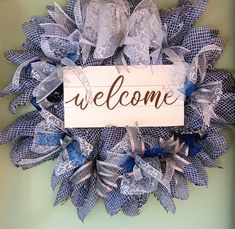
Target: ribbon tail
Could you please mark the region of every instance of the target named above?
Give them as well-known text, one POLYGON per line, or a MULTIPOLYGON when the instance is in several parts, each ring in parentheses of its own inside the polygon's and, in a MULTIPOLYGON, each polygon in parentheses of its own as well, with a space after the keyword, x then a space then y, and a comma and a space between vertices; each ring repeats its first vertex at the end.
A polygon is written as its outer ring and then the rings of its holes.
POLYGON ((32 58, 26 61, 17 67, 19 68, 16 69, 16 73, 15 71, 12 82, 12 86, 17 89, 19 88, 20 79, 21 73, 24 67, 25 67, 30 64, 30 63, 34 61, 39 60, 39 57, 35 57, 33 58, 32 58))
POLYGON ((62 59, 62 64, 63 64, 71 71, 75 74, 84 87, 86 92, 85 99, 86 97, 86 102, 91 103, 93 100, 92 89, 90 84, 85 74, 82 70, 81 67, 79 67, 71 60, 65 57, 65 58, 62 59))
POLYGON ((82 166, 71 176, 70 181, 76 185, 81 183, 84 182, 91 177, 93 173, 93 168, 92 170, 93 164, 93 162, 91 161, 82 166))
MULTIPOLYGON (((164 178, 163 174, 158 170, 152 166, 148 163, 146 162, 138 156, 136 156, 136 162, 137 166, 143 170, 147 174, 155 179, 165 187, 166 187, 169 192, 170 190, 170 180, 167 179, 170 177, 166 177, 164 178)), ((171 174, 170 172, 169 174, 171 174)))
POLYGON ((33 96, 36 98, 36 102, 39 103, 43 101, 45 99, 57 88, 61 85, 62 81, 58 76, 58 75, 57 71, 55 71, 52 73, 45 79, 35 88, 33 92, 33 96))
POLYGON ((33 166, 33 165, 41 162, 45 160, 54 155, 60 151, 60 149, 61 148, 57 149, 50 153, 44 156, 34 159, 21 159, 18 163, 18 165, 23 166, 28 165, 33 166))
POLYGON ((97 177, 96 190, 96 191, 100 197, 101 197, 105 198, 108 192, 112 192, 110 191, 114 190, 103 182, 97 177))

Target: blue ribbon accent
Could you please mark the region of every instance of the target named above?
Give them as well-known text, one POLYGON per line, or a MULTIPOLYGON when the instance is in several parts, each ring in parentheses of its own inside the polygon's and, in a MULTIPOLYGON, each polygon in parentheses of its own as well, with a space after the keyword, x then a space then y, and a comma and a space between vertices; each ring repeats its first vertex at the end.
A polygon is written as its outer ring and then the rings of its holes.
MULTIPOLYGON (((157 145, 156 147, 146 150, 143 156, 143 158, 146 158, 149 157, 147 158, 160 157, 158 156, 163 157, 165 156, 169 153, 166 150, 158 146, 157 145)), ((129 157, 122 165, 123 166, 121 166, 126 173, 132 172, 133 170, 133 168, 135 164, 135 159, 133 157, 129 157)))
POLYGON ((121 166, 126 174, 127 173, 134 171, 133 170, 133 168, 135 164, 135 159, 133 157, 129 157, 121 166))
POLYGON ((24 71, 27 79, 30 79, 31 75, 32 67, 32 63, 38 62, 38 60, 35 60, 33 61, 26 66, 24 67, 24 71))
POLYGON ((42 109, 38 103, 36 101, 36 97, 34 97, 31 99, 31 103, 39 112, 43 110, 42 109))
POLYGON ((75 62, 80 59, 80 56, 74 53, 69 53, 67 54, 67 58, 68 58, 74 62, 75 62))
POLYGON ((63 133, 37 133, 36 137, 36 141, 38 145, 49 146, 59 146, 60 144, 60 140, 64 138, 65 134, 63 133))
POLYGON ((69 156, 69 160, 72 161, 75 166, 80 166, 84 164, 86 160, 86 157, 85 156, 80 153, 82 152, 77 151, 72 144, 69 144, 67 147, 68 154, 69 156))
POLYGON ((31 63, 29 64, 25 67, 25 74, 27 79, 29 79, 31 74, 32 68, 31 63))
POLYGON ((187 79, 186 79, 184 83, 184 93, 186 97, 187 95, 187 97, 191 95, 196 89, 197 88, 195 84, 191 81, 187 79))
MULTIPOLYGON (((59 133, 37 133, 36 138, 36 142, 37 144, 42 146, 46 146, 50 147, 51 146, 61 146, 61 142, 60 141, 64 139, 65 135, 66 134, 61 132, 59 133)), ((68 153, 69 158, 68 159, 76 166, 80 166, 84 164, 86 160, 86 158, 85 156, 81 154, 81 152, 76 149, 73 144, 69 144, 66 148, 68 153)))
POLYGON ((160 157, 158 156, 162 157, 167 155, 168 153, 166 150, 158 146, 155 147, 147 150, 146 150, 144 154, 144 158, 147 157, 151 157, 149 158, 156 157, 160 157))
POLYGON ((200 142, 203 138, 204 140, 206 136, 202 137, 202 138, 197 134, 184 134, 186 135, 181 135, 180 137, 185 143, 189 148, 189 155, 192 156, 196 156, 202 149, 203 148, 200 142))

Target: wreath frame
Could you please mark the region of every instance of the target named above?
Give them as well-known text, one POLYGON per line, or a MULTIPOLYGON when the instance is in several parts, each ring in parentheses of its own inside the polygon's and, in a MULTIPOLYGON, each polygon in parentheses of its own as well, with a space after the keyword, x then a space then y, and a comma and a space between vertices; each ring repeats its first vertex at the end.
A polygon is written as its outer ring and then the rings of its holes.
MULTIPOLYGON (((34 104, 37 110, 29 113, 18 119, 15 123, 0 134, 0 143, 4 144, 9 141, 13 142, 13 148, 11 152, 11 159, 14 165, 26 169, 30 168, 50 159, 54 159, 58 157, 63 162, 69 159, 71 163, 71 161, 75 160, 77 164, 71 175, 71 171, 59 175, 54 172, 52 178, 52 187, 60 186, 55 203, 56 205, 71 197, 73 202, 77 207, 79 219, 83 220, 94 206, 100 196, 105 199, 106 208, 109 214, 113 215, 121 210, 128 215, 137 215, 142 205, 147 202, 148 192, 137 196, 130 195, 125 199, 116 189, 112 184, 113 180, 108 180, 105 184, 109 183, 108 188, 113 189, 109 192, 103 189, 102 182, 97 182, 100 174, 91 175, 89 179, 80 188, 80 183, 73 183, 73 179, 78 179, 79 173, 74 174, 74 170, 82 166, 89 157, 90 149, 94 150, 88 140, 82 141, 91 134, 86 130, 81 132, 74 130, 70 130, 70 135, 66 138, 53 124, 63 117, 62 106, 61 102, 57 103, 60 99, 61 91, 61 87, 57 88, 47 99, 47 103, 43 106, 49 106, 49 110, 45 110, 32 98, 33 92, 28 90, 35 87, 38 82, 29 79, 32 72, 32 64, 36 60, 31 56, 38 55, 39 48, 35 46, 41 38, 39 35, 42 31, 39 24, 40 20, 45 20, 41 17, 33 17, 32 20, 24 25, 24 30, 28 40, 23 46, 24 50, 20 51, 6 51, 6 57, 7 59, 20 66, 17 70, 20 74, 19 82, 14 81, 2 91, 0 95, 4 96, 18 92, 22 94, 12 101, 9 108, 12 113, 18 106, 25 105, 30 102, 34 104), (62 148, 61 152, 65 152, 70 143, 72 135, 79 144, 73 143, 79 150, 83 152, 81 156, 77 158, 70 160, 71 154, 63 155, 63 157, 56 152, 49 155, 55 148, 46 146, 41 147, 36 140, 37 137, 35 133, 36 127, 39 135, 48 130, 64 140, 63 145, 58 139, 51 139, 57 147, 62 148), (50 118, 53 113, 54 122, 48 123, 42 121, 48 116, 50 118), (87 195, 80 203, 76 194, 82 195, 87 195), (46 157, 43 159, 37 156, 42 149, 46 157), (22 66, 22 60, 26 61, 30 61, 27 65, 22 66), (56 102, 56 105, 50 106, 52 102, 56 102), (89 187, 84 192, 84 186, 89 187), (31 151, 34 146, 34 152, 31 151), (106 197, 112 194, 112 197, 106 197)), ((231 74, 226 71, 213 68, 214 61, 219 58, 220 54, 219 50, 209 50, 210 54, 205 57, 209 64, 209 68, 206 73, 209 83, 211 79, 218 79, 222 81, 223 94, 219 93, 219 98, 215 106, 215 113, 219 115, 218 119, 210 120, 210 126, 206 125, 206 136, 200 134, 201 127, 205 128, 203 117, 200 121, 193 113, 189 123, 195 125, 191 130, 191 125, 185 125, 183 130, 178 127, 172 128, 170 133, 163 128, 159 128, 161 134, 155 132, 152 136, 159 137, 156 147, 150 148, 145 151, 151 159, 153 154, 163 158, 166 151, 175 154, 184 150, 190 150, 186 146, 191 147, 190 151, 196 155, 185 158, 181 155, 181 158, 176 158, 177 164, 176 169, 180 169, 184 171, 184 175, 195 185, 206 186, 208 181, 204 166, 209 167, 217 167, 215 160, 225 152, 227 148, 226 141, 223 136, 219 135, 219 131, 222 130, 224 125, 234 123, 235 117, 234 107, 232 103, 234 100, 234 87, 231 74), (208 155, 208 152, 201 153, 203 148, 204 152, 209 145, 214 153, 208 155), (187 158, 191 164, 184 163, 187 158), (174 138, 170 138, 172 133, 175 134, 174 138), (201 146, 202 141, 206 146, 201 146)), ((129 130, 132 134, 127 135, 125 140, 125 130, 121 128, 110 127, 105 129, 100 133, 91 133, 95 135, 100 135, 105 139, 118 133, 122 137, 114 146, 111 141, 103 142, 103 147, 100 153, 95 152, 90 161, 96 160, 96 156, 99 155, 96 165, 115 173, 117 177, 121 175, 119 169, 114 166, 109 167, 112 163, 105 153, 115 146, 124 139, 126 144, 132 135, 137 137, 139 130, 148 142, 152 141, 145 133, 145 128, 130 128, 129 130)), ((182 179, 183 192, 181 189, 176 190, 176 186, 172 180, 170 186, 171 194, 162 183, 157 183, 158 189, 153 192, 167 211, 175 213, 175 206, 173 202, 172 197, 183 199, 188 199, 187 186, 184 179, 178 174, 181 172, 176 170, 179 177, 178 180, 182 179), (174 192, 171 191, 175 188, 174 192)), ((190 18, 193 22, 205 9, 207 1, 202 1, 197 6, 193 5, 197 1, 180 1, 180 8, 163 11, 162 15, 168 13, 174 15, 180 10, 192 8, 192 14, 196 18, 190 18)), ((187 29, 183 26, 178 34, 177 28, 176 30, 177 36, 171 40, 172 44, 177 44, 179 37, 194 31, 190 24, 187 29)), ((218 33, 208 28, 210 32, 209 41, 222 48, 223 44, 222 40, 217 37, 218 33)), ((199 53, 200 49, 196 51, 192 48, 191 53, 186 55, 187 60, 192 62, 195 56, 199 53)), ((67 12, 73 18, 72 10, 76 1, 68 1, 67 12)), ((62 9, 55 5, 54 8, 49 6, 49 20, 53 20, 53 11, 62 9)), ((196 91, 191 84, 188 97, 192 96, 191 90, 196 91)), ((138 154, 134 160, 144 162, 138 154)), ((152 161, 145 160, 151 165, 160 166, 152 161)), ((70 59, 75 60, 78 56, 70 54, 70 59)), ((206 41, 199 39, 203 48, 206 41)), ((206 32, 206 28, 200 28, 201 32, 206 32)), ((124 168, 128 170, 130 165, 133 161, 124 168)), ((160 168, 164 171, 165 168, 163 164, 160 168)), ((179 24, 170 27, 173 28, 179 26, 179 24)), ((198 35, 196 30, 194 37, 198 35)), ((91 64, 94 61, 91 56, 91 64)), ((154 183, 149 177, 145 178, 150 180, 154 183)), ((74 167, 72 163, 68 165, 74 167)), ((50 140, 47 136, 46 141, 50 140)), ((194 82, 196 86, 198 82, 194 82)), ((130 144, 128 148, 130 152, 130 144)), ((70 149, 72 153, 74 149, 70 149)), ((136 174, 140 174, 138 170, 136 174)))

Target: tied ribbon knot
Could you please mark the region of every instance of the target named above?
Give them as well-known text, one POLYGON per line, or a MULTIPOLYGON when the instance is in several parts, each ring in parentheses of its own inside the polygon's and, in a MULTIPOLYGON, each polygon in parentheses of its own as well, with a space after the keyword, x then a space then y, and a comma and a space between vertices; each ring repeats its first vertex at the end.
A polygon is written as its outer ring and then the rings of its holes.
POLYGON ((67 172, 78 167, 79 167, 85 163, 93 150, 93 148, 90 144, 80 137, 76 140, 72 139, 67 133, 57 128, 54 124, 49 121, 43 121, 36 126, 35 133, 32 146, 30 150, 40 156, 33 159, 22 159, 19 163, 19 165, 28 165, 32 166, 41 162, 51 157, 55 157, 57 154, 59 155, 57 163, 55 167, 55 175, 58 176, 62 175, 67 172))
MULTIPOLYGON (((141 134, 140 130, 136 122, 136 127, 127 127, 127 131, 131 147, 131 151, 134 157, 135 164, 132 172, 122 178, 121 187, 121 193, 129 195, 147 193, 154 191, 156 191, 158 183, 161 183, 170 193, 170 182, 174 174, 175 170, 182 172, 184 171, 176 165, 174 160, 170 157, 164 159, 166 164, 165 171, 164 175, 161 169, 160 162, 157 157, 151 158, 143 158, 145 150, 144 143, 144 138, 141 134)), ((188 149, 182 142, 180 145, 179 140, 175 141, 173 137, 166 141, 160 138, 160 145, 162 148, 166 148, 166 150, 169 154, 186 164, 190 163, 177 154, 182 154, 186 155, 188 149)))

